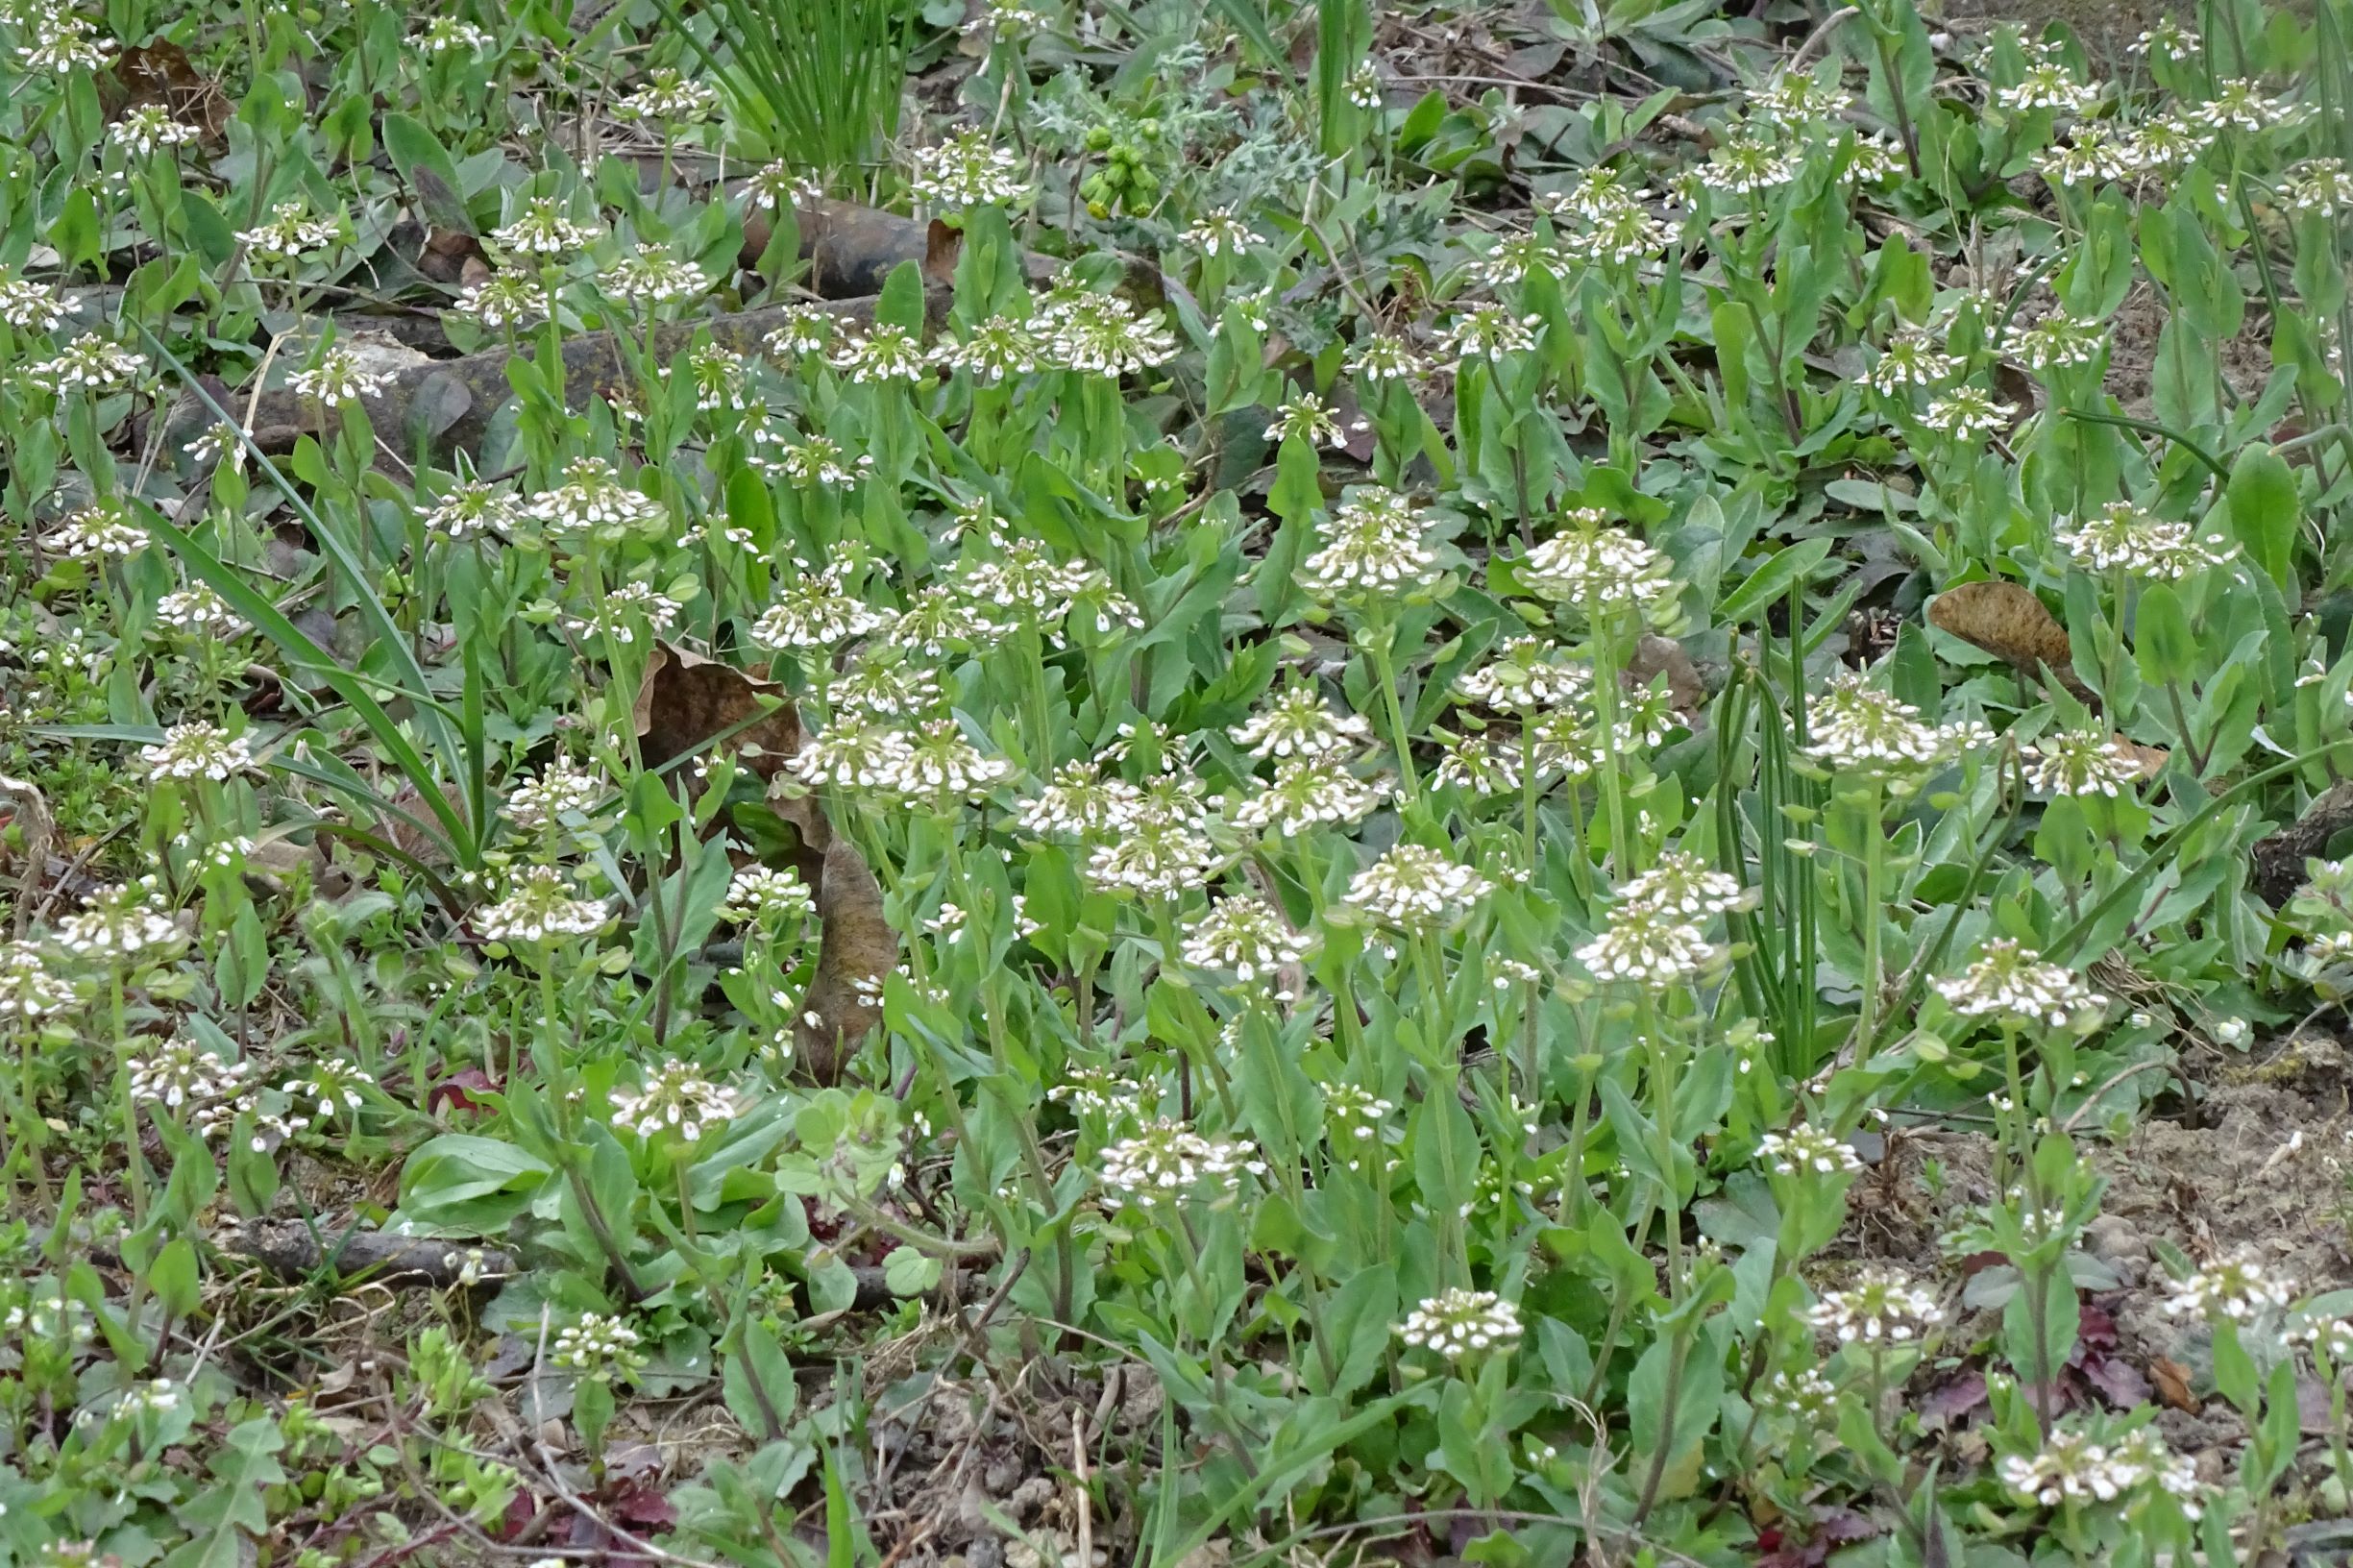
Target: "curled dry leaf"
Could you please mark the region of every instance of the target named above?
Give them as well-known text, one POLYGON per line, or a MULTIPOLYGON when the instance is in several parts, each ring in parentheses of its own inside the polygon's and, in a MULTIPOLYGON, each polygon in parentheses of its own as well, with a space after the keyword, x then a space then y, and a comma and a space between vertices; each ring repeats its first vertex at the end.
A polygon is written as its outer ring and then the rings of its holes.
POLYGON ((1695 724, 1703 723, 1707 691, 1695 663, 1679 642, 1654 633, 1645 633, 1639 640, 1623 674, 1630 687, 1648 688, 1662 678, 1671 706, 1677 712, 1690 717, 1695 724))
POLYGON ((854 846, 846 839, 835 838, 826 847, 816 897, 821 934, 817 969, 796 1027, 796 1054, 809 1075, 823 1084, 835 1082, 845 1060, 881 1017, 881 984, 898 961, 898 937, 884 916, 881 888, 854 846))
POLYGON ((2065 628, 2031 590, 2014 581, 1985 580, 1960 584, 1938 596, 1928 608, 1929 624, 2004 660, 2032 677, 2047 668, 2052 678, 2081 701, 2095 700, 2072 670, 2070 639, 2065 628))
POLYGON ((817 798, 791 789, 783 766, 802 744, 798 713, 782 687, 666 643, 657 643, 632 710, 642 759, 655 767, 724 734, 747 769, 770 782, 769 805, 799 834, 794 868, 812 891, 821 926, 817 969, 796 1026, 797 1054, 811 1076, 828 1084, 838 1076, 842 1063, 880 1017, 880 984, 898 960, 898 936, 884 917, 881 888, 852 843, 834 834, 817 798))

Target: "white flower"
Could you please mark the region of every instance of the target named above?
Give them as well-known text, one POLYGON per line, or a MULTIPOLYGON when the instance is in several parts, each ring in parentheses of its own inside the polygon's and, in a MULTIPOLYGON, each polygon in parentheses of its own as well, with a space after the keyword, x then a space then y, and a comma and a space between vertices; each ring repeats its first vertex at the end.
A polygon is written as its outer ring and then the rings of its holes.
POLYGON ((77 336, 56 357, 28 366, 25 373, 36 385, 61 395, 79 389, 100 395, 129 386, 144 374, 148 366, 144 357, 93 332, 77 336))
POLYGON ((313 367, 293 373, 287 378, 286 387, 298 396, 313 398, 331 409, 378 396, 391 378, 390 373, 368 370, 357 353, 344 346, 332 346, 323 352, 313 367))
POLYGON ((1348 752, 1370 738, 1371 724, 1360 716, 1335 711, 1311 686, 1293 683, 1227 735, 1256 758, 1319 757, 1348 752))
POLYGON ((1408 593, 1437 579, 1437 552, 1423 540, 1428 529, 1406 498, 1376 484, 1357 487, 1340 505, 1336 516, 1318 531, 1322 545, 1303 561, 1298 579, 1311 592, 1328 598, 1348 595, 1385 597, 1408 593))
POLYGON ((1955 386, 1930 402, 1922 422, 1935 431, 1957 441, 1993 433, 2002 429, 2016 414, 2016 405, 1996 399, 1981 388, 1968 385, 1955 386))
POLYGON ((2061 796, 2099 796, 2115 797, 2129 790, 2139 778, 2139 765, 2125 746, 2099 730, 2063 729, 2023 749, 2025 782, 2031 790, 2061 796))
POLYGON ((251 255, 260 259, 288 263, 332 247, 341 236, 340 220, 312 217, 304 202, 296 201, 274 205, 269 218, 260 225, 237 233, 236 237, 251 255))
POLYGON ((740 922, 763 922, 787 919, 807 919, 815 914, 815 900, 807 885, 792 870, 752 866, 735 873, 721 911, 723 918, 740 922))
POLYGON ((243 633, 247 624, 232 612, 224 600, 208 586, 197 584, 164 595, 157 603, 155 614, 157 625, 175 631, 208 636, 221 641, 243 633))
POLYGON ((1344 901, 1384 924, 1410 930, 1441 925, 1466 913, 1491 890, 1492 884, 1475 870, 1452 862, 1435 849, 1409 843, 1397 845, 1353 877, 1344 901))
POLYGON ((703 1079, 688 1065, 672 1058, 636 1092, 615 1090, 609 1098, 614 1125, 627 1128, 645 1139, 671 1133, 687 1143, 697 1142, 710 1127, 723 1125, 743 1113, 740 1098, 735 1091, 703 1079))
POLYGON ((126 110, 109 131, 109 139, 133 158, 145 159, 159 151, 181 145, 194 139, 199 134, 196 128, 174 118, 166 108, 159 105, 143 105, 126 110))
POLYGON ((0 325, 30 333, 47 333, 56 331, 64 321, 68 308, 74 302, 51 287, 15 278, 8 269, 0 268, 0 325))
POLYGON ((1654 991, 1663 991, 1699 975, 1720 956, 1699 928, 1677 912, 1637 902, 1625 902, 1614 908, 1609 924, 1596 939, 1577 949, 1577 959, 1600 981, 1629 980, 1654 991))
POLYGON ((247 741, 208 723, 197 722, 170 726, 160 743, 141 748, 140 759, 154 778, 227 780, 257 766, 247 741))
POLYGON ((1053 362, 1066 370, 1108 377, 1141 373, 1174 357, 1178 348, 1174 334, 1157 315, 1139 316, 1132 306, 1117 296, 1082 290, 1058 290, 1042 304, 1039 322, 1053 362))
POLYGON ((2192 1461, 2172 1453, 2153 1428, 2141 1427, 2114 1445, 2098 1442, 2082 1431, 2062 1429, 2051 1433, 2039 1454, 2003 1456, 1996 1468, 2003 1485, 2021 1500, 2046 1507, 2109 1505, 2126 1502, 2152 1487, 2176 1501, 2190 1519, 2199 1518, 2202 1493, 2192 1461))
POLYGON ((64 519, 48 543, 69 557, 105 556, 127 558, 139 552, 149 542, 146 528, 131 519, 121 502, 103 500, 64 519))
POLYGON ((1238 256, 1243 253, 1254 237, 1248 227, 1227 207, 1218 207, 1202 213, 1180 238, 1180 247, 1211 257, 1226 254, 1238 256))
POLYGON ((530 198, 523 211, 506 224, 491 232, 490 243, 499 250, 523 255, 549 257, 563 256, 582 250, 603 233, 601 225, 576 223, 566 214, 553 197, 530 198))
POLYGON ((1754 903, 1755 894, 1743 891, 1735 877, 1710 868, 1697 856, 1679 849, 1664 851, 1652 869, 1633 878, 1617 891, 1621 904, 1639 904, 1686 919, 1701 919, 1754 903))
POLYGON ((1932 386, 1949 379, 1958 369, 1959 360, 1938 350, 1929 336, 1915 328, 1897 332, 1866 375, 1867 383, 1882 396, 1894 396, 1905 388, 1932 386))
POLYGON ((620 1318, 589 1311, 555 1335, 551 1358, 558 1366, 567 1367, 601 1382, 608 1382, 616 1375, 631 1375, 644 1365, 640 1335, 620 1318))
POLYGON ((1231 972, 1245 984, 1272 975, 1282 966, 1302 961, 1311 945, 1308 936, 1293 929, 1278 911, 1262 898, 1237 896, 1216 901, 1187 926, 1181 953, 1186 964, 1197 968, 1231 972))
POLYGON ((1409 1348, 1430 1350, 1458 1360, 1487 1352, 1505 1352, 1515 1347, 1524 1330, 1516 1307, 1490 1291, 1453 1288, 1420 1302, 1395 1330, 1409 1348))
POLYGON ((1994 939, 1985 943, 1978 958, 1960 976, 1933 981, 1935 989, 1962 1017, 1984 1017, 2065 1027, 2079 1014, 2105 1008, 2108 998, 2091 990, 2078 976, 2057 965, 2042 962, 2038 955, 2009 939, 1994 939))
POLYGON ((800 576, 779 585, 779 600, 760 616, 749 631, 751 642, 772 652, 827 648, 864 635, 889 623, 890 617, 850 592, 847 584, 852 563, 841 558, 815 572, 802 565, 800 576))
POLYGON ((608 791, 608 786, 599 774, 576 767, 569 759, 557 758, 536 779, 520 782, 509 791, 505 800, 506 813, 519 828, 533 829, 553 825, 565 815, 585 815, 608 791))
POLYGON ((915 154, 911 194, 933 208, 954 210, 992 205, 1014 207, 1025 203, 1031 195, 1022 159, 1012 152, 994 146, 982 132, 968 132, 915 154))
POLYGON ((719 106, 719 92, 709 85, 687 78, 674 67, 656 70, 650 81, 619 101, 614 107, 617 117, 675 123, 692 123, 712 117, 719 106))
POLYGON ((552 867, 526 867, 517 872, 504 898, 479 911, 474 923, 484 940, 507 943, 539 943, 569 936, 593 936, 610 919, 609 901, 575 898, 561 872, 552 867))
POLYGON ((1777 1176, 1834 1176, 1854 1174, 1863 1168, 1862 1162, 1848 1142, 1824 1128, 1802 1123, 1783 1133, 1767 1133, 1760 1138, 1756 1157, 1777 1176))
POLYGON ((527 515, 559 533, 594 529, 607 534, 627 530, 647 530, 667 521, 667 512, 659 502, 625 484, 610 464, 601 457, 581 456, 565 466, 560 486, 535 497, 527 507, 527 515))
POLYGON ((2141 578, 2180 580, 2232 558, 2237 547, 2218 540, 2199 541, 2190 524, 2159 519, 2129 502, 2105 504, 2081 520, 2058 519, 2053 528, 2058 541, 2077 564, 2096 573, 2119 571, 2141 578))
POLYGON ((2285 1311, 2293 1297, 2294 1286, 2290 1279, 2271 1273, 2249 1253, 2243 1252, 2207 1265, 2178 1283, 2176 1292, 2162 1304, 2168 1315, 2219 1317, 2244 1324, 2269 1311, 2285 1311))
POLYGON ((1581 510, 1571 513, 1572 528, 1541 542, 1530 552, 1518 576, 1523 585, 1541 598, 1593 609, 1617 606, 1646 608, 1672 596, 1671 564, 1654 548, 1623 528, 1602 523, 1599 512, 1581 510))
POLYGON ((548 318, 551 299, 542 281, 517 271, 502 271, 485 280, 465 286, 454 307, 459 311, 494 331, 525 326, 548 318))
POLYGON ((1224 1198, 1238 1193, 1243 1174, 1262 1174, 1265 1167, 1251 1143, 1208 1139, 1175 1121, 1162 1120, 1146 1125, 1139 1135, 1103 1150, 1099 1177, 1107 1206, 1150 1206, 1176 1202, 1205 1188, 1224 1198))
POLYGON ((1378 805, 1385 792, 1379 785, 1355 778, 1331 755, 1287 757, 1277 764, 1273 781, 1239 805, 1233 816, 1237 826, 1292 837, 1310 831, 1318 825, 1358 821, 1378 805))
POLYGON ((916 384, 932 380, 933 372, 928 358, 917 338, 904 328, 890 324, 877 324, 863 335, 850 334, 829 357, 829 362, 851 380, 863 384, 878 384, 895 381, 916 384))
POLYGON ((171 916, 152 902, 153 890, 139 883, 105 889, 89 897, 83 910, 61 921, 51 935, 57 946, 72 956, 110 960, 137 956, 155 950, 177 950, 187 939, 171 916))
POLYGON ((1499 361, 1506 354, 1531 352, 1536 344, 1532 329, 1540 323, 1540 316, 1517 317, 1496 304, 1480 304, 1450 323, 1441 335, 1440 352, 1444 357, 1459 362, 1478 360, 1499 361))
POLYGON ((1918 709, 1866 684, 1860 673, 1848 672, 1834 678, 1808 714, 1812 738, 1802 754, 1834 771, 1870 774, 1901 773, 1943 764, 1964 749, 1989 739, 1976 724, 1931 726, 1920 721, 1918 709))
POLYGON ((2099 100, 2099 87, 2077 81, 2063 64, 2053 61, 2038 61, 2028 65, 2020 82, 1994 89, 1997 106, 2015 112, 2047 110, 2058 113, 2080 114, 2099 100))
POLYGON ((0 1021, 12 1018, 39 1018, 72 1006, 76 992, 68 981, 51 972, 50 965, 37 945, 28 941, 14 941, 0 946, 0 1021))
POLYGON ((673 257, 663 246, 640 243, 629 256, 606 268, 600 277, 599 286, 620 300, 646 306, 692 301, 710 290, 711 278, 698 263, 673 257))
POLYGON ((422 517, 428 531, 455 541, 485 534, 503 535, 511 532, 526 519, 524 508, 509 493, 481 480, 462 480, 446 492, 422 517))
POLYGON ((1833 1332, 1840 1340, 1870 1345, 1909 1342, 1922 1331, 1941 1323, 1945 1314, 1933 1294, 1911 1284, 1905 1276, 1883 1268, 1865 1269, 1854 1284, 1844 1289, 1826 1292, 1807 1313, 1807 1321, 1815 1328, 1833 1332))

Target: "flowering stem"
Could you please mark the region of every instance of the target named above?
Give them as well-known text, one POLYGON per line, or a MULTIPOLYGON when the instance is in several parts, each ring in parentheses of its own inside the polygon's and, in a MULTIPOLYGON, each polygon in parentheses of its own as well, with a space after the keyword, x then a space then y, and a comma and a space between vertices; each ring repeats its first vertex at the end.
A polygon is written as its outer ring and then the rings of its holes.
POLYGON ((1872 1039, 1882 987, 1881 923, 1884 836, 1879 830, 1882 807, 1880 779, 1875 774, 1866 788, 1860 823, 1864 878, 1863 904, 1860 914, 1862 928, 1863 973, 1855 1038, 1864 1042, 1872 1039))
POLYGON ((1418 780, 1409 748, 1408 728, 1398 690, 1392 655, 1395 626, 1385 613, 1366 632, 1367 652, 1381 689, 1390 742, 1397 755, 1400 778, 1399 796, 1401 806, 1411 807, 1419 796, 1418 780))

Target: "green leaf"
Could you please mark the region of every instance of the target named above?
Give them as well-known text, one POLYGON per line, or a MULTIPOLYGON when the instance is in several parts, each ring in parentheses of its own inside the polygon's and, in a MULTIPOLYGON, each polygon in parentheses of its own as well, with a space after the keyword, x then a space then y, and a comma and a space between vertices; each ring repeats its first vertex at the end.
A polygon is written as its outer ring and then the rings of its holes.
POLYGON ((215 1483, 181 1511, 184 1521, 199 1532, 164 1558, 164 1568, 237 1568, 246 1551, 245 1533, 260 1534, 269 1528, 269 1513, 260 1488, 283 1483, 288 1478, 276 1458, 285 1443, 275 1417, 263 1415, 244 1421, 230 1431, 225 1449, 210 1461, 215 1483))
POLYGON ((1826 536, 1800 542, 1777 551, 1720 602, 1715 615, 1719 625, 1737 625, 1747 624, 1786 596, 1788 589, 1825 560, 1836 541, 1826 536))
POLYGON ((919 1297, 935 1286, 943 1276, 943 1265, 938 1259, 917 1248, 901 1245, 886 1256, 883 1265, 886 1286, 895 1295, 902 1297, 919 1297))
POLYGON ((2225 491, 2230 527, 2242 549, 2279 587, 2283 596, 2295 597, 2294 549, 2301 519, 2301 505, 2294 473, 2272 447, 2259 443, 2244 448, 2234 462, 2225 491))
POLYGON ((2197 647, 2176 590, 2160 580, 2144 586, 2137 607, 2134 627, 2134 656, 2145 680, 2153 688, 2190 680, 2195 671, 2197 647))
POLYGON ((921 333, 925 319, 925 289, 919 267, 913 261, 901 261, 889 275, 875 304, 874 318, 877 325, 895 325, 912 333, 921 333))
POLYGON ((400 1214, 417 1224, 446 1234, 484 1235, 498 1230, 527 1207, 540 1185, 553 1172, 551 1166, 509 1142, 475 1135, 452 1134, 435 1139, 412 1154, 402 1173, 400 1214))

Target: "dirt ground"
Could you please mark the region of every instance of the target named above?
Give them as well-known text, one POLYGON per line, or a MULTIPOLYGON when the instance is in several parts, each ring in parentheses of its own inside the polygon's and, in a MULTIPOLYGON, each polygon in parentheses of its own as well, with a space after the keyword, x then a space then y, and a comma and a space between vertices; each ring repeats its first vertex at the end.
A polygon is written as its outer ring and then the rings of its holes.
MULTIPOLYGON (((2234 1465, 2243 1429, 2236 1412, 2209 1398, 2211 1355, 2205 1329, 2163 1311, 2173 1283, 2155 1256, 2153 1242, 2170 1243, 2196 1264, 2244 1253, 2291 1281, 2299 1298, 2353 1287, 2353 1115, 2348 1115, 2349 1050, 2341 1039, 2309 1030, 2243 1058, 2208 1063, 2197 1116, 2145 1121, 2123 1143, 2078 1139, 2107 1188, 2083 1250, 2114 1275, 2114 1286, 2085 1290, 2083 1341, 2061 1384, 2062 1405, 2121 1409, 2151 1398, 2164 1409, 2159 1425, 2177 1449, 2195 1458, 2207 1480, 2222 1480, 2234 1465)), ((1973 1278, 1992 1259, 1953 1259, 1941 1241, 1973 1209, 1993 1199, 1991 1141, 1979 1133, 1922 1129, 1894 1135, 1879 1167, 1858 1185, 1853 1219, 1840 1248, 1854 1262, 1894 1263, 1924 1279, 1973 1278)), ((1983 1417, 1982 1370, 1999 1326, 1994 1310, 1972 1307, 1966 1285, 1952 1301, 1944 1355, 1923 1367, 1910 1391, 1924 1422, 1950 1431, 1958 1446, 1971 1445, 1971 1423, 1983 1417)), ((2326 1391, 2314 1384, 2300 1398, 2308 1436, 2326 1431, 2326 1391)))

